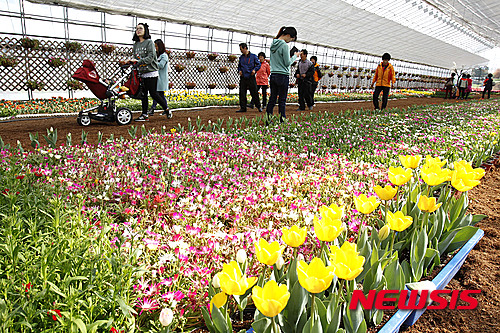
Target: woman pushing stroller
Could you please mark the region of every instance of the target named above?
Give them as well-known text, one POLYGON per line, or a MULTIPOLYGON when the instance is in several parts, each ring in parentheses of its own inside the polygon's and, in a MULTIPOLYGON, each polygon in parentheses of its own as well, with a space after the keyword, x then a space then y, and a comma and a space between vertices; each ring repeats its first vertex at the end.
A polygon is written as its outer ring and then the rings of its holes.
POLYGON ((136 28, 133 38, 134 43, 132 51, 133 53, 133 59, 129 60, 138 70, 143 82, 142 113, 135 121, 149 121, 148 110, 148 94, 162 107, 163 111, 162 115, 166 115, 169 119, 173 116, 167 105, 165 99, 160 97, 157 92, 157 85, 159 73, 159 66, 155 46, 151 38, 148 25, 145 23, 139 23, 136 28))

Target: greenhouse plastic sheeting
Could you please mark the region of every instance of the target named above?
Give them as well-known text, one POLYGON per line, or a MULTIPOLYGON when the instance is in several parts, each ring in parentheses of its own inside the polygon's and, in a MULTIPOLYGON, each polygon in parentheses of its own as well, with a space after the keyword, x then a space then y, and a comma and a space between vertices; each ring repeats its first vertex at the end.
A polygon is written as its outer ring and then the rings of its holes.
POLYGON ((389 52, 393 58, 449 68, 455 63, 459 66, 470 66, 487 62, 487 59, 443 41, 439 40, 367 11, 360 9, 340 0, 318 0, 311 2, 276 0, 272 1, 202 0, 119 0, 30 0, 31 2, 62 5, 70 7, 104 11, 111 13, 157 19, 249 33, 259 35, 274 36, 282 25, 297 27, 299 41, 378 55, 389 52))

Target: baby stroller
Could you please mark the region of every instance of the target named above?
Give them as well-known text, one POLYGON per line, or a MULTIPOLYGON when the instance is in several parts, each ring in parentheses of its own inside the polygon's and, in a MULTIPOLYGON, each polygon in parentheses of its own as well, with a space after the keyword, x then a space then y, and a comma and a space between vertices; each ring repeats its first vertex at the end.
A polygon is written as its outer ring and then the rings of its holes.
POLYGON ((85 83, 95 96, 101 100, 100 105, 80 111, 77 119, 77 123, 82 126, 89 126, 92 120, 112 122, 116 122, 120 125, 126 125, 130 123, 132 119, 132 114, 130 109, 123 107, 117 108, 115 102, 117 98, 125 98, 126 91, 122 91, 120 86, 122 81, 130 75, 131 70, 126 67, 122 67, 123 76, 115 82, 108 83, 100 79, 93 62, 89 60, 84 60, 82 66, 76 70, 72 78, 85 83))

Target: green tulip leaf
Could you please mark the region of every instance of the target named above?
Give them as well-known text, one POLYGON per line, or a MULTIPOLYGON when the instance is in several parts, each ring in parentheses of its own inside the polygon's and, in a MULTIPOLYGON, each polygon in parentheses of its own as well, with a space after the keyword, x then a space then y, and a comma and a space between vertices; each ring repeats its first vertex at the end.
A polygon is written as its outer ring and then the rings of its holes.
POLYGON ((222 333, 227 333, 231 332, 229 329, 225 316, 220 310, 220 309, 213 305, 212 310, 212 319, 217 332, 222 333))
POLYGON ((256 333, 267 333, 272 331, 272 323, 271 319, 267 317, 264 317, 260 319, 253 322, 251 326, 253 326, 252 327, 256 333))
POLYGON ((309 293, 302 287, 298 281, 297 281, 293 287, 291 291, 289 300, 285 309, 287 311, 287 315, 286 320, 293 326, 297 325, 298 321, 302 314, 306 309, 309 297, 309 293))
POLYGON ((205 324, 210 332, 212 333, 216 333, 216 330, 214 326, 208 310, 206 307, 201 307, 202 315, 204 319, 205 323, 205 324))

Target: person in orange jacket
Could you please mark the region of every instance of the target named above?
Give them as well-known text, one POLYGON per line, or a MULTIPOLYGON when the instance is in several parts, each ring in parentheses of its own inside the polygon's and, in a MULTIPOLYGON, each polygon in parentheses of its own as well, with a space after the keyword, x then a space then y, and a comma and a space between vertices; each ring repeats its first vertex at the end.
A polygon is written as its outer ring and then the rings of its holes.
POLYGON ((390 53, 384 53, 382 57, 382 62, 378 66, 375 72, 372 83, 370 86, 371 89, 375 83, 376 84, 375 89, 373 95, 373 101, 374 107, 377 111, 379 108, 379 103, 378 99, 381 92, 383 92, 382 103, 382 110, 386 108, 390 90, 391 86, 396 81, 394 67, 388 62, 391 58, 390 53))
POLYGON ((315 72, 314 70, 314 72, 312 85, 311 90, 312 99, 313 105, 315 104, 314 99, 314 95, 320 80, 322 77, 322 75, 319 64, 317 62, 317 58, 316 56, 312 56, 311 55, 310 60, 314 65, 315 72))

